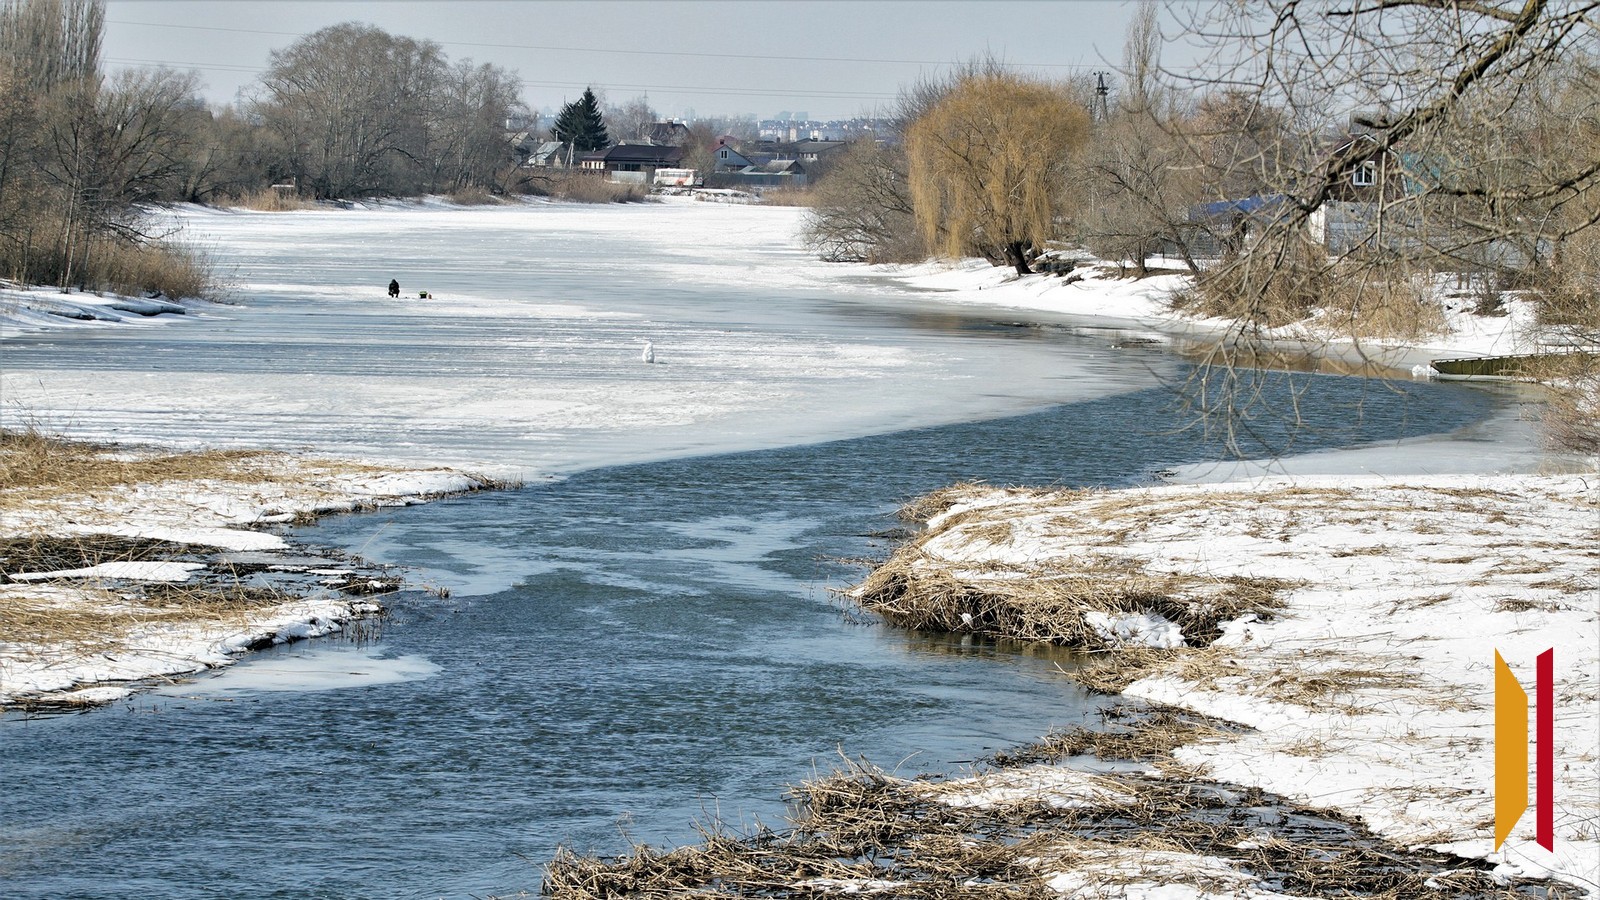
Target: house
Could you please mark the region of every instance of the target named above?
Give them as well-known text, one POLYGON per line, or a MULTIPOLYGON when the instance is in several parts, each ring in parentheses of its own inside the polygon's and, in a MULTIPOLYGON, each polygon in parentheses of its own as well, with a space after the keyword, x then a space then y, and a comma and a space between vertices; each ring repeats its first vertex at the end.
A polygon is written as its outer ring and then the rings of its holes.
POLYGON ((518 130, 505 132, 505 138, 517 160, 519 165, 526 165, 533 154, 540 145, 536 137, 529 130, 518 130))
POLYGON ((715 161, 715 172, 729 172, 738 171, 756 164, 754 160, 744 154, 738 149, 736 139, 726 135, 718 138, 713 148, 713 157, 715 161))
POLYGON ((558 141, 545 141, 536 146, 523 164, 527 166, 541 168, 559 168, 566 167, 568 160, 567 145, 558 141))
POLYGON ((788 159, 784 160, 773 160, 757 165, 748 165, 732 171, 718 170, 705 178, 706 187, 728 188, 756 192, 773 188, 794 188, 806 186, 809 174, 798 160, 788 159))
POLYGON ((1261 231, 1286 215, 1289 209, 1287 197, 1281 194, 1259 194, 1239 199, 1225 200, 1196 205, 1189 209, 1187 218, 1191 227, 1187 242, 1193 251, 1207 255, 1221 255, 1231 252, 1237 252, 1251 245, 1261 231))
POLYGON ((677 146, 649 144, 622 143, 608 149, 600 155, 601 166, 611 181, 651 184, 658 169, 675 169, 679 167, 684 155, 684 148, 677 146))
POLYGON ((1374 203, 1386 198, 1402 197, 1409 188, 1405 160, 1391 149, 1381 147, 1377 138, 1368 132, 1343 137, 1326 153, 1329 181, 1329 200, 1333 202, 1374 203))
POLYGON ((682 147, 690 141, 690 132, 688 127, 684 122, 670 121, 653 123, 647 137, 649 143, 658 145, 682 147))
POLYGON ((817 170, 826 166, 833 156, 847 146, 848 142, 811 140, 795 142, 761 141, 739 142, 729 136, 719 138, 713 150, 717 172, 736 172, 751 166, 761 167, 773 162, 799 161, 807 170, 817 170))

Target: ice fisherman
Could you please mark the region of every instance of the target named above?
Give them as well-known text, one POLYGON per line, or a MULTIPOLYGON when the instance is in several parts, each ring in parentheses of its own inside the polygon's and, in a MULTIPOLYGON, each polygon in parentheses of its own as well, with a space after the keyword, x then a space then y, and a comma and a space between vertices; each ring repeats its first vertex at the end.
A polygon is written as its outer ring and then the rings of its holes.
POLYGON ((400 291, 400 286, 397 280, 392 279, 388 286, 388 296, 391 298, 398 298, 400 291))

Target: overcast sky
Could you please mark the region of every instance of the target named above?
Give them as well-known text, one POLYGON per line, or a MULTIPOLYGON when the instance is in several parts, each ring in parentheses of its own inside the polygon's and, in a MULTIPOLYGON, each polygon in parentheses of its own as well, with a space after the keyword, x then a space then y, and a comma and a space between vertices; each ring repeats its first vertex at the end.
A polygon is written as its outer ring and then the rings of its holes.
POLYGON ((351 20, 375 25, 393 34, 438 42, 453 62, 468 58, 514 70, 524 82, 524 99, 536 109, 554 110, 591 84, 617 105, 642 94, 664 116, 806 113, 813 119, 848 118, 888 106, 901 86, 983 53, 1041 75, 1061 76, 1107 68, 1118 63, 1132 4, 1115 0, 932 2, 921 0, 678 2, 643 0, 638 2, 473 0, 393 2, 220 2, 216 0, 108 0, 104 52, 107 70, 157 64, 199 71, 210 100, 228 103, 266 67, 270 52, 323 27, 351 20))

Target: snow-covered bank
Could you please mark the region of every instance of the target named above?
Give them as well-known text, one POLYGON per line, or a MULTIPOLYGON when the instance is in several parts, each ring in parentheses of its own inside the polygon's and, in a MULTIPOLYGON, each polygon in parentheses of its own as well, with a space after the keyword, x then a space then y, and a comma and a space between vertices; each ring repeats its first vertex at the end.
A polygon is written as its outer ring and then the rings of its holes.
POLYGON ((262 527, 324 513, 403 504, 483 487, 484 481, 452 470, 401 470, 276 454, 229 455, 195 476, 179 472, 191 459, 147 452, 70 450, 58 445, 52 452, 81 455, 89 484, 27 483, 0 485, 0 684, 0 707, 15 704, 97 704, 119 699, 148 681, 228 665, 247 649, 340 631, 349 620, 377 611, 369 594, 393 588, 393 580, 375 577, 370 567, 294 548, 262 527), (95 468, 138 467, 142 474, 127 481, 115 476, 96 484, 95 468), (172 477, 149 476, 148 472, 172 468, 172 477))
MULTIPOLYGON (((1172 261, 1154 260, 1164 273, 1141 279, 1120 275, 1114 265, 1096 264, 1081 266, 1066 277, 1048 274, 1019 276, 1011 269, 971 259, 954 262, 929 262, 915 265, 857 267, 918 290, 933 292, 941 301, 1019 310, 1137 326, 1165 333, 1181 340, 1206 341, 1227 333, 1233 324, 1225 320, 1197 318, 1172 311, 1172 294, 1193 287, 1192 276, 1172 273, 1172 261)), ((1531 302, 1517 297, 1507 297, 1501 315, 1476 315, 1476 299, 1456 296, 1441 289, 1440 300, 1445 332, 1412 343, 1386 339, 1354 340, 1336 323, 1324 324, 1317 319, 1262 331, 1261 339, 1280 343, 1286 349, 1406 370, 1436 358, 1533 353, 1545 348, 1531 302)))
POLYGON ((57 289, 0 282, 0 340, 21 335, 64 329, 141 324, 189 313, 185 305, 160 297, 133 297, 113 294, 69 293, 57 289))
MULTIPOLYGON (((1313 807, 1349 813, 1394 842, 1491 860, 1509 877, 1556 877, 1600 894, 1600 562, 1600 476, 1331 477, 1093 492, 972 488, 944 498, 953 505, 929 521, 929 538, 901 550, 895 563, 971 598, 971 628, 984 630, 991 593, 1013 594, 1087 571, 1108 578, 1176 579, 1175 585, 1289 579, 1280 610, 1228 620, 1210 646, 1178 651, 1142 671, 1123 693, 1251 726, 1250 732, 1207 740, 1175 751, 1175 759, 1218 781, 1261 788, 1313 807), (1498 853, 1494 849, 1494 653, 1500 651, 1525 685, 1532 685, 1534 656, 1551 647, 1556 652, 1555 853, 1537 847, 1531 810, 1498 853)), ((1164 645, 1172 623, 1128 609, 1119 621, 1146 626, 1100 630, 1106 642, 1164 645)), ((1048 794, 1054 774, 1045 768, 1035 789, 1048 794)))

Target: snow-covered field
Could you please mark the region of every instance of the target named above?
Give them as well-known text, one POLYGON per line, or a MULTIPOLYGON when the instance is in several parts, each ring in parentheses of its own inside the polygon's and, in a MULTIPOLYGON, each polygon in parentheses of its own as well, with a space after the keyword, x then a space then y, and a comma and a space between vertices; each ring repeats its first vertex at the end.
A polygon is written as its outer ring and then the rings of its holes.
MULTIPOLYGON (((303 511, 469 487, 463 475, 415 470, 443 462, 528 478, 609 463, 819 440, 994 415, 1152 385, 1152 372, 1076 364, 1045 346, 975 341, 970 335, 839 324, 836 309, 870 303, 878 316, 929 308, 1008 309, 1135 329, 1164 341, 1216 325, 1174 320, 1160 299, 1182 279, 1022 278, 979 263, 890 268, 821 265, 793 242, 799 210, 682 202, 636 207, 459 210, 431 206, 273 214, 188 210, 177 213, 195 242, 227 248, 236 305, 188 304, 182 317, 158 304, 9 288, 0 292, 0 424, 32 424, 83 437, 190 446, 296 448, 411 467, 406 473, 343 475, 291 457, 275 477, 240 485, 178 484, 0 507, 0 534, 121 534, 241 550, 266 549, 277 539, 248 528, 303 511), (404 301, 383 297, 388 278, 400 278, 404 301)), ((1204 682, 1172 675, 1136 682, 1128 692, 1255 727, 1239 739, 1181 749, 1180 759, 1224 778, 1358 815, 1392 839, 1488 857, 1492 648, 1526 674, 1535 651, 1558 648, 1558 853, 1532 847, 1525 823, 1498 857, 1508 873, 1555 872, 1600 894, 1600 804, 1595 552, 1600 518, 1593 475, 1492 477, 1474 471, 1536 471, 1548 462, 1525 433, 1488 460, 1450 451, 1449 440, 1325 456, 1297 468, 1295 487, 1276 482, 1152 488, 1140 501, 1170 509, 1112 549, 1211 576, 1268 572, 1303 581, 1272 622, 1235 622, 1217 646, 1230 666, 1204 682), (1397 479, 1422 459, 1437 477, 1397 479), (1310 703, 1295 685, 1331 684, 1310 703)), ((952 559, 1016 564, 1082 551, 1047 526, 1072 510, 1046 498, 974 500, 1013 529, 1008 542, 951 548, 952 559)), ((1454 331, 1426 350, 1398 348, 1387 361, 1403 368, 1432 356, 1523 352, 1538 346, 1524 307, 1490 321, 1451 310, 1454 331)), ((141 673, 101 654, 99 659, 0 658, 0 697, 141 673)), ((241 634, 172 636, 141 630, 130 643, 192 667, 223 662, 241 634)), ((1155 875, 1127 896, 1212 896, 1155 875)), ((338 609, 307 606, 294 621, 334 623, 338 609)), ((1216 861, 1172 855, 1160 864, 1204 871, 1216 861)), ((249 634, 294 633, 292 622, 255 622, 249 634)), ((1230 896, 1252 896, 1244 880, 1223 878, 1230 896)), ((40 596, 31 579, 0 590, 40 596)), ((166 569, 129 574, 181 579, 187 573, 166 569)), ((1038 791, 1061 780, 1042 773, 1038 791)))

